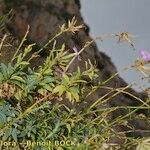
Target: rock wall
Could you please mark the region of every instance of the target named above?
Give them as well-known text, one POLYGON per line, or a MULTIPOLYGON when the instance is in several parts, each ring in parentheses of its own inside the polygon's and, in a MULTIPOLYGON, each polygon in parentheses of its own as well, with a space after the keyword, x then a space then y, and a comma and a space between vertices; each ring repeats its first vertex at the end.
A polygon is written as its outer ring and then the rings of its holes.
MULTIPOLYGON (((7 31, 14 35, 14 37, 20 39, 25 33, 29 24, 30 28, 30 32, 28 38, 28 43, 36 42, 39 46, 39 47, 43 45, 49 38, 53 37, 58 30, 58 27, 64 23, 68 22, 68 20, 73 18, 74 15, 80 24, 85 24, 86 28, 80 32, 76 35, 68 34, 68 33, 60 37, 58 40, 59 45, 65 42, 70 50, 75 46, 79 49, 88 41, 92 40, 89 34, 89 29, 84 22, 80 12, 80 4, 79 0, 10 0, 12 1, 7 0, 3 0, 0 4, 0 14, 7 12, 12 8, 13 10, 13 16, 11 20, 6 24, 7 31)), ((99 73, 98 81, 103 81, 109 78, 109 77, 117 72, 116 68, 113 64, 108 56, 103 53, 99 51, 95 43, 94 43, 84 51, 81 55, 82 61, 75 60, 75 61, 70 68, 70 71, 74 71, 78 65, 83 69, 85 68, 84 63, 89 58, 93 64, 96 60, 97 68, 99 69, 99 73)), ((114 106, 135 106, 140 105, 140 102, 128 95, 124 94, 120 94, 112 99, 108 104, 109 107, 114 106)), ((92 96, 88 98, 86 102, 79 106, 75 105, 76 109, 81 110, 86 108, 90 106, 94 101, 108 92, 109 91, 102 89, 98 89, 92 96)), ((127 86, 123 79, 117 75, 106 85, 114 88, 123 87, 127 86)), ((147 122, 139 120, 131 120, 130 123, 137 129, 141 129, 150 130, 150 126, 147 122)), ((36 60, 32 62, 32 66, 37 66, 42 63, 46 56, 49 53, 45 50, 41 55, 41 57, 36 60)), ((3 55, 0 59, 10 60, 14 50, 9 50, 2 53, 3 55)), ((125 109, 121 109, 114 112, 112 116, 113 117, 126 114, 128 111, 125 109)), ((149 136, 150 132, 138 131, 130 134, 130 135, 143 136, 149 136)), ((142 93, 137 93, 132 89, 130 88, 126 91, 130 92, 136 96, 142 98, 147 97, 142 93)), ((148 116, 148 112, 145 111, 144 113, 148 116)))

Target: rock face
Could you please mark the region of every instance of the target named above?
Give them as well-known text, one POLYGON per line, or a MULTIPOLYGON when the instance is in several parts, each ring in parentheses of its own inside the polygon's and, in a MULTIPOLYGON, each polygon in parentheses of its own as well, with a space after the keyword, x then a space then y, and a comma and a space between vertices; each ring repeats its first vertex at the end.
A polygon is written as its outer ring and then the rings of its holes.
MULTIPOLYGON (((60 25, 67 22, 75 16, 79 23, 80 24, 85 24, 81 16, 80 9, 80 4, 79 0, 19 0, 11 0, 11 2, 8 0, 3 0, 0 5, 0 14, 7 12, 11 8, 13 8, 13 16, 11 20, 7 23, 7 27, 8 31, 18 38, 21 38, 25 33, 29 24, 30 28, 30 32, 28 37, 28 41, 32 43, 32 42, 36 42, 41 47, 49 38, 53 37, 58 30, 60 25)), ((110 58, 103 53, 98 51, 98 49, 95 43, 94 43, 84 51, 81 55, 82 61, 75 60, 75 61, 70 68, 70 71, 74 71, 78 65, 83 69, 85 68, 83 62, 89 58, 93 64, 96 61, 97 66, 99 70, 99 74, 98 81, 103 81, 107 79, 112 75, 116 73, 117 71, 110 58)), ((64 42, 66 43, 68 48, 71 49, 74 45, 79 49, 84 46, 85 43, 92 40, 89 35, 89 29, 88 27, 84 30, 83 30, 76 35, 68 34, 64 35, 58 39, 58 43, 60 44, 64 42)), ((120 94, 113 99, 107 104, 110 106, 135 106, 140 105, 140 102, 132 97, 126 94, 120 94)), ((88 99, 86 104, 82 104, 78 109, 81 110, 86 108, 90 106, 94 101, 102 96, 109 91, 103 89, 99 89, 90 97, 88 99)), ((111 81, 107 83, 107 86, 115 88, 128 86, 123 79, 116 75, 111 81)), ((142 120, 133 120, 129 123, 135 127, 135 129, 150 130, 150 124, 142 120)), ((32 65, 35 66, 41 64, 47 55, 46 49, 41 55, 41 56, 36 62, 32 62, 32 65)), ((143 136, 150 136, 150 132, 145 133, 144 131, 139 131, 130 134, 130 135, 143 136)), ((113 113, 113 117, 126 114, 128 110, 122 109, 113 113)), ((146 96, 141 93, 137 93, 133 90, 129 88, 127 91, 133 94, 138 97, 143 98, 146 96)), ((8 53, 4 53, 3 59, 6 58, 10 61, 11 55, 10 49, 8 53)), ((143 112, 147 115, 149 113, 143 112)))

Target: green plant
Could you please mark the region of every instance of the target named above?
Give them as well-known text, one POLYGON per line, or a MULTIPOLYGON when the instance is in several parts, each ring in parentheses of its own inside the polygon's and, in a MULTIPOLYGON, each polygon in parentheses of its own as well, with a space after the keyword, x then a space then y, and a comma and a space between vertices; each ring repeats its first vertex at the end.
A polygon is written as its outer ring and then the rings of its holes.
MULTIPOLYGON (((56 48, 57 38, 65 32, 77 33, 83 26, 81 25, 76 25, 76 21, 74 17, 72 20, 68 22, 68 26, 62 25, 59 32, 40 49, 34 53, 32 55, 28 60, 24 59, 31 50, 35 44, 32 44, 25 47, 23 45, 26 40, 29 30, 29 28, 17 49, 11 61, 7 64, 1 63, 0 67, 0 138, 2 139, 1 148, 15 149, 66 149, 71 150, 100 149, 104 150, 107 149, 129 149, 131 146, 139 144, 140 141, 135 139, 126 137, 124 132, 116 132, 115 127, 119 125, 128 126, 132 132, 132 127, 128 125, 128 119, 129 121, 136 110, 143 109, 149 109, 149 105, 141 99, 126 91, 131 85, 120 88, 111 88, 104 85, 114 78, 118 73, 115 74, 105 81, 101 82, 95 82, 98 76, 96 65, 93 65, 89 60, 85 62, 86 70, 82 72, 79 67, 72 73, 68 72, 69 68, 78 57, 94 40, 87 42, 83 48, 79 52, 71 53, 65 49, 65 43, 60 48, 56 48), (128 106, 106 107, 107 101, 121 93, 125 93, 133 97, 144 104, 141 106, 128 106), (88 108, 82 111, 78 112, 74 109, 65 105, 65 100, 73 105, 77 106, 83 103, 88 97, 98 89, 107 89, 109 92, 97 100, 88 108), (50 44, 52 45, 52 49, 50 49, 49 54, 43 64, 36 70, 30 68, 30 61, 33 59, 50 44), (112 111, 123 108, 129 109, 128 114, 114 119, 110 119, 110 115, 112 111), (124 141, 122 145, 110 143, 114 138, 118 138, 124 141)), ((1 45, 2 49, 5 37, 1 45)), ((136 148, 139 149, 140 145, 136 148)))

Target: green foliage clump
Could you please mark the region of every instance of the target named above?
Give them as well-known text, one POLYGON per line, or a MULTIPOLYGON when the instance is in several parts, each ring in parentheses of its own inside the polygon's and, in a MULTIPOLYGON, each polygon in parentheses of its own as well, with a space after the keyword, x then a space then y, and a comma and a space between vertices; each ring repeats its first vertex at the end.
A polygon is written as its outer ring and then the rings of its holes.
MULTIPOLYGON (((11 61, 7 64, 1 63, 0 66, 0 130, 1 148, 6 149, 46 149, 60 149, 58 150, 66 149, 71 150, 100 149, 104 150, 109 149, 128 149, 132 145, 138 144, 138 142, 133 139, 125 137, 125 134, 117 132, 113 129, 117 125, 125 125, 130 116, 134 111, 132 107, 131 111, 128 115, 111 120, 109 116, 111 112, 121 107, 118 107, 111 108, 105 107, 105 105, 110 98, 124 92, 128 87, 126 87, 115 89, 102 86, 110 80, 94 85, 88 83, 94 83, 98 76, 96 66, 92 64, 89 60, 85 62, 86 71, 81 71, 79 66, 75 72, 68 72, 71 65, 78 57, 84 49, 94 42, 87 42, 83 48, 79 52, 71 53, 65 49, 65 43, 58 49, 56 49, 56 38, 65 32, 77 33, 83 26, 81 25, 77 26, 75 18, 68 22, 68 26, 62 25, 59 32, 50 40, 41 49, 34 53, 32 55, 28 60, 25 59, 27 55, 32 51, 34 44, 29 45, 24 48, 23 44, 26 40, 29 29, 17 49, 11 61), (110 92, 100 98, 87 109, 80 112, 78 112, 73 108, 66 105, 65 101, 77 106, 84 102, 88 96, 100 87, 110 89, 110 92), (49 54, 43 64, 36 69, 30 67, 30 61, 36 57, 38 57, 38 54, 50 44, 52 45, 52 49, 50 49, 49 54), (110 143, 115 138, 122 138, 123 145, 110 143), (109 94, 112 96, 108 98, 109 94)), ((2 40, 1 46, 4 42, 2 40)))

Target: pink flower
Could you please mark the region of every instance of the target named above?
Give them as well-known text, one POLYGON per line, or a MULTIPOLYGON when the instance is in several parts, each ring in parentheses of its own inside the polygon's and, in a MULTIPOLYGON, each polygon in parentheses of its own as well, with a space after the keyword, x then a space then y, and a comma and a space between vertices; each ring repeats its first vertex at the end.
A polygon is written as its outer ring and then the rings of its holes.
POLYGON ((79 56, 77 57, 80 62, 81 60, 81 58, 78 54, 78 50, 76 46, 75 46, 72 48, 74 52, 79 56))
POLYGON ((146 50, 142 49, 140 52, 140 56, 141 56, 143 60, 148 61, 150 61, 150 52, 146 50))

